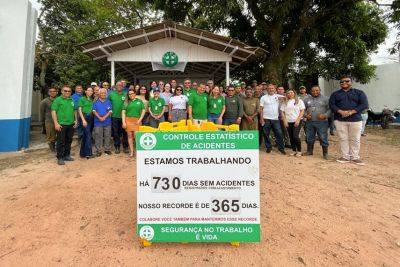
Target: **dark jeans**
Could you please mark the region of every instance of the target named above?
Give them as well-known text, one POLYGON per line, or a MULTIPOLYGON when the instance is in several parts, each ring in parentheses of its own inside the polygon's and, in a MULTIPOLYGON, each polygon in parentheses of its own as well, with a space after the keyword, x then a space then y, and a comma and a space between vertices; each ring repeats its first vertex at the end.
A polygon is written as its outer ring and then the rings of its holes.
POLYGON ((309 144, 314 144, 315 140, 315 135, 317 134, 320 140, 320 143, 322 147, 327 147, 329 146, 328 139, 328 121, 307 121, 306 124, 306 142, 309 144))
POLYGON ((329 126, 330 132, 331 133, 333 133, 335 129, 334 119, 333 117, 334 115, 332 114, 328 119, 329 126))
POLYGON ((57 132, 57 138, 56 147, 57 155, 57 159, 62 159, 70 155, 72 140, 73 140, 74 130, 73 125, 61 125, 62 127, 61 131, 57 132))
POLYGON ((145 126, 150 126, 149 120, 149 116, 150 116, 149 112, 146 112, 142 120, 142 125, 145 126))
POLYGON ((287 144, 287 146, 291 145, 288 143, 290 143, 290 139, 287 128, 285 126, 283 120, 280 119, 280 124, 282 132, 282 135, 285 147, 287 144))
POLYGON ((83 135, 83 128, 84 128, 82 124, 82 121, 79 115, 78 114, 77 129, 76 127, 77 133, 77 135, 79 139, 81 139, 83 135))
POLYGON ((111 118, 112 120, 112 129, 114 144, 115 148, 120 148, 121 144, 121 135, 122 137, 122 144, 124 148, 128 148, 128 143, 127 134, 125 130, 123 129, 122 124, 122 119, 120 118, 111 118))
POLYGON ((210 113, 208 113, 208 119, 206 119, 210 122, 213 122, 215 124, 219 124, 218 119, 220 116, 220 114, 210 113))
POLYGON ((226 125, 237 124, 236 118, 223 118, 223 125, 226 125))
POLYGON ((270 139, 270 134, 271 130, 273 131, 278 145, 278 149, 281 151, 284 151, 284 144, 283 139, 282 132, 279 120, 274 120, 264 119, 264 124, 263 128, 264 134, 265 145, 267 149, 271 149, 272 145, 270 139))
POLYGON ((288 127, 287 130, 289 135, 291 147, 293 151, 301 152, 301 141, 299 135, 302 126, 301 122, 297 127, 295 127, 295 123, 288 123, 288 127))
POLYGON ((85 127, 81 126, 83 127, 83 134, 81 139, 80 152, 80 156, 83 157, 89 157, 93 155, 92 152, 92 144, 91 135, 92 121, 93 117, 92 114, 87 114, 83 113, 85 119, 87 123, 87 126, 85 127))
POLYGON ((264 137, 264 131, 262 125, 261 127, 261 122, 260 115, 258 115, 258 123, 259 139, 259 146, 261 147, 264 137))
POLYGON ((160 123, 165 121, 164 116, 162 116, 158 119, 160 120, 157 120, 150 116, 150 120, 149 125, 154 128, 158 128, 160 123))

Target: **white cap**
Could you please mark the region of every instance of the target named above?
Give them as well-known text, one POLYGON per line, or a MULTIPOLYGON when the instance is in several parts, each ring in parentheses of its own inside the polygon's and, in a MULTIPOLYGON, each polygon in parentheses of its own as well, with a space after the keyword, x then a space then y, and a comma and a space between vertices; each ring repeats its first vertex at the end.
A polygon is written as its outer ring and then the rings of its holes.
POLYGON ((96 82, 92 82, 91 85, 92 86, 97 86, 97 83, 96 82))

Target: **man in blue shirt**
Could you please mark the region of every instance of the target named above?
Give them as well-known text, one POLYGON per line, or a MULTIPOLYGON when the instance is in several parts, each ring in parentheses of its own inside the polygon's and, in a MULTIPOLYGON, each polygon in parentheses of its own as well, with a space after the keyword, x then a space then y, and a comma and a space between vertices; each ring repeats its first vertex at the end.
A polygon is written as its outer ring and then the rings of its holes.
MULTIPOLYGON (((75 85, 75 93, 71 96, 74 102, 75 106, 75 110, 78 110, 78 106, 79 100, 83 95, 83 88, 81 85, 77 85, 76 87, 75 85)), ((77 132, 79 143, 83 135, 83 129, 82 122, 80 116, 78 116, 78 119, 77 132)))
POLYGON ((111 155, 111 123, 112 105, 111 101, 107 99, 107 89, 101 88, 99 94, 99 99, 93 103, 94 125, 94 135, 96 151, 96 156, 101 156, 104 146, 104 153, 107 155, 111 155))
POLYGON ((338 135, 341 152, 342 156, 337 161, 341 163, 345 163, 352 162, 358 165, 365 165, 365 163, 361 160, 359 155, 362 123, 361 112, 368 107, 368 102, 367 97, 363 91, 353 88, 352 87, 352 78, 346 74, 340 80, 340 89, 334 92, 329 99, 329 105, 331 110, 334 114, 334 120, 338 135))

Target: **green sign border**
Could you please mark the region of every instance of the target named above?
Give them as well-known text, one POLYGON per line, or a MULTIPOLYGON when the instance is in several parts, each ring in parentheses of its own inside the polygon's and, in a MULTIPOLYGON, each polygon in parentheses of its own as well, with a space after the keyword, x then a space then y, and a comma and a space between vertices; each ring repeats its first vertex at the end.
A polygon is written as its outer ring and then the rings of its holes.
POLYGON ((217 131, 212 132, 152 132, 148 133, 142 132, 137 132, 136 143, 136 148, 141 151, 162 150, 226 150, 249 149, 259 149, 258 131, 237 131, 233 132, 217 131), (141 144, 141 139, 144 134, 151 137, 155 137, 155 139, 147 138, 150 145, 146 150, 141 144), (176 140, 178 139, 171 140, 171 138, 164 139, 164 135, 174 135, 178 137, 190 137, 183 140, 176 140), (201 136, 205 137, 208 136, 212 137, 208 140, 204 139, 199 140, 200 135, 201 136), (246 136, 252 138, 244 140, 238 138, 246 136), (155 145, 151 147, 151 142, 156 141, 155 145), (182 143, 186 144, 185 148, 182 148, 182 143), (224 142, 226 146, 222 146, 224 142), (235 136, 235 138, 231 137, 235 136))
POLYGON ((192 242, 207 243, 211 242, 215 243, 222 242, 260 242, 260 224, 248 224, 242 223, 244 224, 138 224, 137 232, 140 237, 140 229, 145 226, 151 226, 154 231, 154 237, 148 241, 153 242, 192 242), (201 229, 201 231, 195 232, 170 232, 166 233, 161 231, 161 227, 176 228, 182 227, 185 228, 192 228, 201 229), (222 227, 225 229, 232 229, 252 228, 252 233, 226 232, 222 233, 217 231, 217 227, 222 227), (209 235, 210 239, 201 240, 202 235, 209 235), (199 235, 200 240, 196 238, 196 234, 200 234, 199 235), (213 240, 214 235, 218 238, 213 240))

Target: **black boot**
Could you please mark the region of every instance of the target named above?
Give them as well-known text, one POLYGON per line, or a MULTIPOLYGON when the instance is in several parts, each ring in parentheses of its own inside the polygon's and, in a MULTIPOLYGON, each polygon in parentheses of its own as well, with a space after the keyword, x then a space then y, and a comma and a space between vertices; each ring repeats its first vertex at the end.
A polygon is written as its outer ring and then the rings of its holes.
POLYGON ((323 153, 323 157, 326 161, 328 158, 328 147, 322 147, 323 153))
POLYGON ((49 145, 50 150, 53 154, 55 151, 55 142, 50 142, 49 145))
POLYGON ((302 155, 305 156, 309 156, 313 155, 314 143, 311 144, 307 143, 307 152, 302 155))

